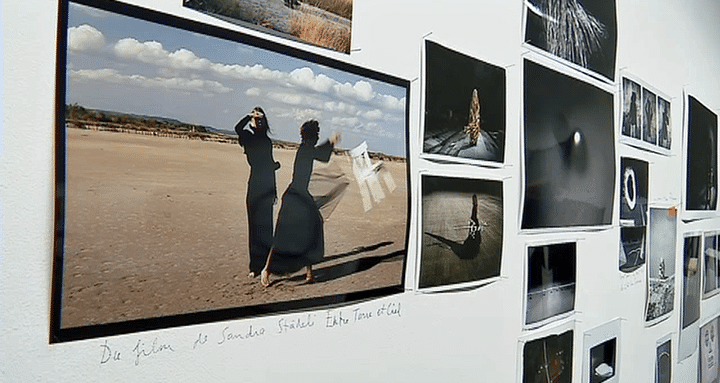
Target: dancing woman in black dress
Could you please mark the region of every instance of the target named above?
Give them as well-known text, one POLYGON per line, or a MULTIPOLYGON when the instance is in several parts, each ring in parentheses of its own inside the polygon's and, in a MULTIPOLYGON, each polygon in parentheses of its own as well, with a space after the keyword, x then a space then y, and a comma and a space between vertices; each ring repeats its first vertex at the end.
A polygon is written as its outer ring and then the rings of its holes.
POLYGON ((281 165, 274 160, 272 153, 272 143, 268 135, 269 128, 267 119, 261 107, 255 107, 251 112, 240 120, 235 126, 235 130, 239 138, 239 143, 244 149, 250 169, 250 175, 248 181, 246 201, 249 231, 249 240, 250 270, 249 277, 253 278, 259 275, 266 261, 273 242, 273 206, 277 198, 275 172, 281 165))
POLYGON ((319 137, 319 126, 317 121, 309 120, 303 124, 300 131, 301 137, 301 142, 295 157, 292 180, 282 198, 282 203, 277 222, 273 247, 270 252, 265 267, 262 271, 261 283, 267 287, 270 283, 270 274, 279 274, 295 272, 303 267, 307 268, 306 281, 313 282, 312 264, 319 262, 324 257, 324 240, 323 219, 315 201, 308 191, 308 186, 313 168, 313 162, 317 160, 325 162, 329 161, 334 146, 342 139, 338 133, 334 133, 328 141, 315 147, 319 137))

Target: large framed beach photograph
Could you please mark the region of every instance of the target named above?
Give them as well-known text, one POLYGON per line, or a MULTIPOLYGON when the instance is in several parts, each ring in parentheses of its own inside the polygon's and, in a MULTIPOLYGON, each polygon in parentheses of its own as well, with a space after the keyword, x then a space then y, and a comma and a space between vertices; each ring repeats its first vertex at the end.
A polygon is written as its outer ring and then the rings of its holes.
POLYGON ((368 299, 403 291, 409 211, 407 138, 409 81, 228 30, 113 1, 82 1, 62 2, 58 40, 56 212, 51 341, 56 342, 298 310, 368 299))

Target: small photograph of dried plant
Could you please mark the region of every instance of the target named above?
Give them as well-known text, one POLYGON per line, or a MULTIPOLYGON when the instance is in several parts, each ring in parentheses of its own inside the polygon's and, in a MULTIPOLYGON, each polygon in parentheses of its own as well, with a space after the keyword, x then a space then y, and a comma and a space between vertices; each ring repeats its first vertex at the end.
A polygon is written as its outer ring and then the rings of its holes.
POLYGON ((301 2, 297 0, 184 0, 184 6, 215 15, 230 22, 239 21, 254 27, 266 28, 284 34, 288 37, 326 48, 346 53, 350 52, 353 0, 309 0, 301 2))

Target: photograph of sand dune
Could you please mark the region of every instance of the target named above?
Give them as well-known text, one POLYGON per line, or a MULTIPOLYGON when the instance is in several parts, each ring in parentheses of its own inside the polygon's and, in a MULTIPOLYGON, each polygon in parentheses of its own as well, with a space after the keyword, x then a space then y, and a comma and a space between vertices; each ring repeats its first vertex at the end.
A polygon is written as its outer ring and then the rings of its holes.
POLYGON ((350 53, 352 21, 353 0, 275 0, 183 0, 183 6, 219 17, 225 20, 269 32, 275 33, 287 38, 299 40, 311 44, 345 53, 350 53))
POLYGON ((403 290, 408 228, 407 100, 410 84, 405 80, 282 47, 230 31, 216 29, 117 2, 106 2, 101 9, 89 1, 67 3, 66 25, 60 25, 58 80, 56 231, 51 339, 56 342, 310 308, 393 294, 403 290))

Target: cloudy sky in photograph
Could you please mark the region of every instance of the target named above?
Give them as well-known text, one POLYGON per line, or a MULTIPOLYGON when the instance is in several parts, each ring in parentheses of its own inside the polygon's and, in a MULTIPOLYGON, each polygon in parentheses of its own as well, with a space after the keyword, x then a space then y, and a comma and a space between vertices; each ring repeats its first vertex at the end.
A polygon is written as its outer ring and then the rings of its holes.
POLYGON ((406 94, 405 88, 247 45, 153 23, 75 4, 69 6, 66 102, 97 109, 177 119, 184 122, 209 126, 218 129, 232 131, 235 123, 257 105, 267 112, 273 138, 288 141, 299 141, 299 126, 311 117, 320 121, 321 139, 335 131, 343 133, 342 148, 351 148, 366 140, 370 150, 404 157, 406 126, 405 116, 406 94))

